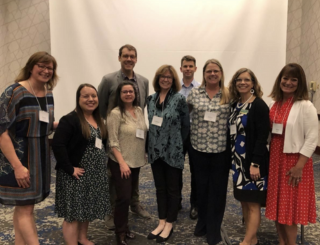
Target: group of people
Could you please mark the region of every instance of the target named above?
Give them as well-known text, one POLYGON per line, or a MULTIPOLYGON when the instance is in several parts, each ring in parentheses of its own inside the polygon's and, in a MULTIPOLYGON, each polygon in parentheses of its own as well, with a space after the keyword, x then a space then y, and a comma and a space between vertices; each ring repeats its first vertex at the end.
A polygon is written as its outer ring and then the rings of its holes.
POLYGON ((259 245, 257 234, 261 218, 261 207, 266 207, 266 218, 275 221, 280 245, 294 245, 297 237, 297 224, 316 223, 316 211, 312 156, 317 145, 318 137, 318 121, 316 109, 308 99, 306 76, 301 66, 295 63, 287 64, 279 73, 270 95, 273 101, 268 107, 262 98, 262 89, 254 73, 248 68, 239 69, 226 87, 223 68, 217 59, 207 60, 202 71, 203 79, 200 85, 193 78, 197 69, 195 58, 188 55, 181 58, 182 81, 172 65, 163 65, 156 72, 152 83, 155 93, 149 96, 149 80, 133 71, 137 58, 137 51, 131 44, 120 47, 118 59, 122 67, 119 71, 105 75, 97 89, 90 84, 81 84, 76 93, 76 108, 61 118, 59 122, 54 121, 54 105, 52 91, 58 80, 56 59, 46 52, 38 52, 32 55, 13 84, 6 88, 0 98, 0 204, 15 205, 13 220, 15 235, 15 244, 39 244, 33 213, 34 204, 41 202, 50 194, 50 156, 48 135, 55 129, 52 147, 57 163, 55 210, 58 216, 64 218, 62 229, 65 242, 69 245, 94 245, 87 237, 89 221, 106 218, 107 227, 115 229, 117 244, 127 245, 129 239, 135 238, 128 225, 129 210, 147 219, 151 216, 141 205, 139 195, 139 169, 147 163, 151 164, 156 192, 159 223, 147 234, 147 239, 154 240, 158 243, 167 241, 173 233, 173 227, 181 207, 182 175, 186 153, 188 152, 191 176, 190 218, 197 220, 194 236, 206 236, 209 245, 223 244, 220 231, 225 209, 229 172, 232 173, 234 196, 241 204, 246 231, 241 245, 259 245), (147 106, 147 126, 144 113, 147 106))

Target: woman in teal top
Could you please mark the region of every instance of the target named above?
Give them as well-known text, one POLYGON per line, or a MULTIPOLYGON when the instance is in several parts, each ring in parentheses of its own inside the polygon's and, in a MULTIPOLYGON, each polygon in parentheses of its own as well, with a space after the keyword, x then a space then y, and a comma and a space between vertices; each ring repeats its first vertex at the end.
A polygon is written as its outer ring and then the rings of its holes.
POLYGON ((157 70, 153 82, 153 86, 156 93, 148 97, 147 101, 147 105, 149 125, 148 152, 148 159, 151 164, 156 190, 158 208, 159 226, 148 235, 148 239, 157 239, 157 242, 163 242, 168 240, 173 231, 172 224, 176 220, 181 196, 179 185, 179 177, 184 166, 183 142, 186 140, 189 130, 190 124, 189 114, 187 104, 184 96, 178 93, 181 88, 178 76, 174 68, 169 65, 163 65, 157 70))

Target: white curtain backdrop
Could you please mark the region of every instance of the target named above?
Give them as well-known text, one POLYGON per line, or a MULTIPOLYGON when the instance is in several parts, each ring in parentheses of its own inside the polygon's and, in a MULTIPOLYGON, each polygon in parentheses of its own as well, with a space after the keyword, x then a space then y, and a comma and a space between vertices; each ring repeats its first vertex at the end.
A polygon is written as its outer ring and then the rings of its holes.
POLYGON ((134 71, 148 78, 150 82, 150 93, 154 93, 151 84, 156 69, 163 64, 170 64, 176 68, 181 80, 181 74, 179 70, 181 57, 188 54, 196 57, 198 70, 195 75, 196 80, 202 82, 202 69, 205 61, 211 58, 216 58, 221 62, 225 72, 226 85, 237 69, 244 67, 251 68, 262 85, 265 101, 270 102, 268 96, 276 77, 285 63, 287 19, 287 1, 271 0, 52 0, 50 6, 51 44, 52 54, 57 59, 58 67, 59 82, 54 91, 56 119, 71 111, 75 106, 75 93, 78 86, 82 83, 91 83, 97 87, 103 75, 121 69, 118 60, 118 51, 121 46, 128 43, 136 47, 138 51, 138 60, 134 71))

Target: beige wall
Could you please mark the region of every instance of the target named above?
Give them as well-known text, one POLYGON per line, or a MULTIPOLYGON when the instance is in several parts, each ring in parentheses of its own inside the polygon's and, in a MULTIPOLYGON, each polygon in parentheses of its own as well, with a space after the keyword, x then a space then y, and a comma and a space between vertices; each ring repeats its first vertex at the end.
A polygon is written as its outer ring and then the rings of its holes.
MULTIPOLYGON (((287 41, 287 52, 286 59, 287 63, 294 62, 301 64, 306 73, 307 81, 317 81, 320 87, 320 0, 288 0, 288 18, 287 41)), ((320 114, 320 89, 313 95, 313 102, 319 114, 320 114)), ((318 145, 320 145, 320 121, 319 124, 319 136, 318 145)))
POLYGON ((0 92, 2 92, 8 85, 13 83, 20 70, 25 64, 28 58, 34 53, 38 51, 43 51, 50 52, 50 36, 49 13, 49 0, 1 0, 0 3, 0 82, 0 92))
MULTIPOLYGON (((0 3, 0 93, 7 86, 13 82, 19 71, 24 65, 32 53, 39 51, 45 51, 50 52, 50 34, 49 11, 49 0, 2 0, 0 3)), ((301 64, 305 70, 308 81, 316 81, 320 84, 320 0, 288 0, 288 18, 286 63, 292 62, 296 62, 301 64)), ((313 101, 320 115, 320 89, 315 93, 313 101)), ((320 141, 320 130, 319 132, 319 143, 320 141)))

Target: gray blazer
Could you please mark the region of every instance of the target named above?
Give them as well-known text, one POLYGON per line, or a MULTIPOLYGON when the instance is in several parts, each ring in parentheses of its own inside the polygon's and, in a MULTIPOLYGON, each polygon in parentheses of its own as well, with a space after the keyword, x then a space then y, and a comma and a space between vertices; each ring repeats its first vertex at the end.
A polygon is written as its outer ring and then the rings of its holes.
MULTIPOLYGON (((98 86, 98 90, 99 104, 101 116, 105 119, 109 111, 113 106, 115 95, 116 90, 119 84, 124 81, 121 74, 121 70, 105 75, 102 79, 100 85, 98 86)), ((146 100, 148 96, 149 92, 149 80, 144 77, 136 73, 135 74, 135 75, 137 79, 137 83, 139 88, 140 100, 140 107, 142 108, 142 112, 146 104, 146 100)))

